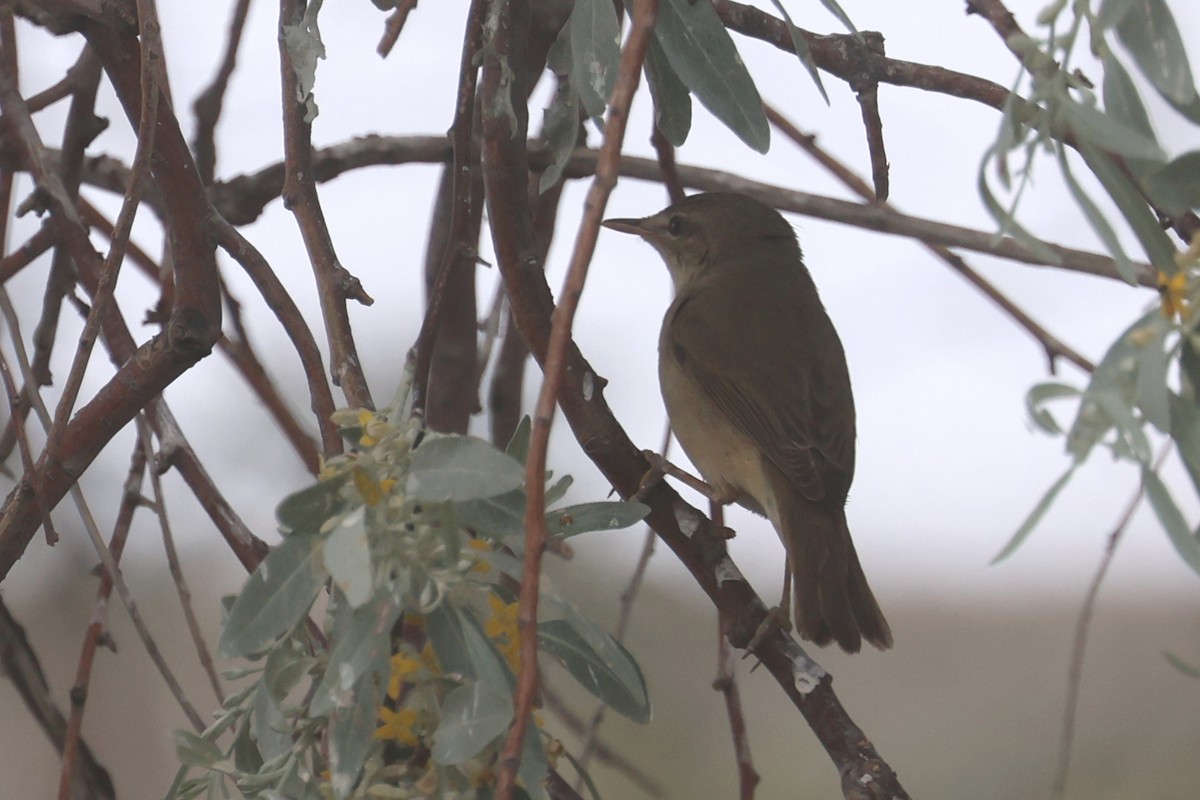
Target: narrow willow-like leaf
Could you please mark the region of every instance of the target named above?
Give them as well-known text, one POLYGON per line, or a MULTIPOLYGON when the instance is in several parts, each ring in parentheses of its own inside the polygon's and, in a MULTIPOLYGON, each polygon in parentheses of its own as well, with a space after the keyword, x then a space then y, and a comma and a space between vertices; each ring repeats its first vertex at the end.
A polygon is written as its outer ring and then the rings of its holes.
POLYGON ((1142 0, 1136 5, 1137 13, 1126 13, 1116 26, 1119 39, 1130 52, 1140 71, 1172 106, 1191 121, 1200 124, 1200 99, 1195 88, 1184 43, 1173 16, 1164 0, 1142 0))
POLYGON ((1174 667, 1181 672, 1186 675, 1193 678, 1200 678, 1200 667, 1194 666, 1185 661, 1181 658, 1170 651, 1163 650, 1163 657, 1174 667))
POLYGON ((560 81, 552 104, 544 113, 543 135, 546 139, 552 162, 543 172, 539 179, 539 192, 544 192, 559 182, 563 171, 578 141, 579 127, 579 109, 577 105, 577 97, 571 84, 566 81, 560 81))
POLYGON ((518 777, 521 785, 529 795, 530 800, 545 800, 548 796, 544 785, 549 767, 539 728, 534 719, 530 719, 527 723, 522 743, 521 758, 518 768, 518 777))
POLYGON ((1172 391, 1169 398, 1170 410, 1170 434, 1188 474, 1196 490, 1200 494, 1200 407, 1172 391))
POLYGON ((1079 142, 1080 151, 1089 167, 1101 182, 1136 235, 1152 265, 1160 271, 1171 274, 1177 269, 1174 260, 1175 249, 1138 190, 1124 173, 1115 166, 1109 156, 1099 151, 1085 139, 1079 142))
POLYGON ((321 538, 313 535, 294 535, 286 538, 270 552, 249 579, 230 611, 219 644, 219 652, 226 657, 245 656, 263 650, 275 639, 288 631, 304 617, 327 577, 315 555, 321 538))
POLYGON ((1154 135, 1148 114, 1135 85, 1119 60, 1110 51, 1103 59, 1104 76, 1103 87, 1103 97, 1106 112, 1129 127, 1150 137, 1154 135))
POLYGON ((657 39, 651 39, 648 44, 644 67, 654 105, 656 126, 672 146, 681 147, 688 137, 692 120, 692 108, 689 90, 672 68, 668 59, 657 39))
POLYGON ((772 0, 773 5, 778 9, 786 25, 797 56, 828 106, 830 100, 821 80, 817 66, 812 56, 802 32, 796 27, 790 15, 780 0, 772 0))
POLYGON ((575 0, 569 22, 572 63, 570 75, 571 86, 575 89, 584 110, 591 117, 603 117, 616 80, 620 56, 619 37, 619 25, 615 9, 611 0, 575 0))
POLYGON ((853 23, 837 1, 838 0, 820 0, 821 4, 843 24, 850 33, 857 34, 857 30, 853 23))
POLYGON ((1095 107, 1077 102, 1065 97, 1061 102, 1061 107, 1077 139, 1086 139, 1102 149, 1133 158, 1161 163, 1166 162, 1166 154, 1151 131, 1144 132, 1127 125, 1114 116, 1106 114, 1095 107))
POLYGON ((1119 275, 1130 285, 1137 285, 1137 276, 1136 269, 1124 250, 1115 232, 1103 213, 1073 176, 1065 149, 1060 145, 1056 149, 1061 170, 1069 189, 1077 204, 1113 259, 1119 275))
POLYGON ((1200 208, 1200 151, 1191 151, 1176 158, 1148 176, 1144 185, 1154 201, 1166 212, 1175 215, 1181 214, 1189 209, 1200 208))
POLYGON ((1049 401, 1069 397, 1078 397, 1081 393, 1078 388, 1061 383, 1051 382, 1046 382, 1035 385, 1029 389, 1026 395, 1026 408, 1032 422, 1040 429, 1047 433, 1058 435, 1064 432, 1055 418, 1043 405, 1049 401))
POLYGON ((987 180, 987 163, 994 156, 999 157, 1004 154, 994 146, 985 153, 977 175, 977 188, 986 208, 1000 227, 1000 233, 1009 235, 1047 264, 1056 265, 1061 264, 1061 259, 1057 253, 1019 224, 1007 210, 1001 205, 992 192, 987 180))
POLYGON ((645 518, 649 511, 649 507, 637 502, 625 502, 601 501, 570 506, 549 512, 545 516, 548 533, 566 536, 572 536, 587 532, 623 529, 635 524, 645 518))
POLYGON ((993 565, 1001 562, 1009 557, 1019 548, 1042 519, 1073 475, 1076 465, 1072 464, 1062 476, 1057 479, 1038 502, 1007 543, 991 561, 993 565))
POLYGON ((341 800, 350 796, 357 784, 365 762, 375 742, 374 735, 387 684, 388 656, 386 650, 379 654, 378 659, 368 667, 366 677, 358 680, 351 700, 336 707, 331 716, 329 730, 330 780, 335 797, 341 800))
POLYGON ((663 0, 659 6, 655 33, 676 73, 706 107, 751 148, 761 153, 768 151, 770 140, 770 130, 759 93, 732 40, 710 3, 685 0, 663 0))
POLYGON ((529 415, 525 415, 518 423, 505 449, 505 453, 511 458, 523 466, 527 459, 531 436, 531 420, 529 415))
POLYGON ((275 514, 281 530, 286 534, 317 534, 325 521, 342 512, 347 506, 347 502, 341 495, 341 490, 347 479, 343 477, 321 481, 288 496, 277 506, 275 514))
POLYGON ((1169 403, 1169 388, 1167 384, 1168 359, 1166 351, 1166 338, 1171 329, 1171 322, 1161 314, 1153 317, 1141 331, 1137 344, 1138 350, 1137 378, 1135 388, 1135 401, 1147 420, 1162 432, 1169 433, 1171 429, 1171 417, 1169 403))
POLYGON ((1200 540, 1188 525, 1166 486, 1153 470, 1143 469, 1143 476, 1147 498, 1169 538, 1182 560, 1196 573, 1200 575, 1200 540))
POLYGON ((390 653, 390 630, 402 611, 388 592, 382 592, 370 603, 354 610, 347 623, 335 628, 333 647, 324 675, 313 696, 310 713, 316 716, 326 715, 354 698, 359 680, 368 679, 372 671, 381 672, 385 683, 390 671, 388 664, 390 653))

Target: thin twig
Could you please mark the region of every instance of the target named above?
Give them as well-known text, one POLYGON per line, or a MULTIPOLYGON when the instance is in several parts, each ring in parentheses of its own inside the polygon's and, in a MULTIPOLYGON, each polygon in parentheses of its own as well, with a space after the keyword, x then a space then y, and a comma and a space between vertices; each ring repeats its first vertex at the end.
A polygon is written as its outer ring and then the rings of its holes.
POLYGON ((348 314, 347 300, 351 299, 368 306, 374 302, 357 279, 338 260, 320 203, 312 168, 311 122, 306 118, 306 105, 298 86, 296 69, 283 32, 286 27, 303 25, 307 0, 281 0, 279 18, 279 45, 284 125, 285 175, 282 194, 297 223, 315 276, 329 346, 332 378, 352 407, 370 409, 374 406, 358 354, 348 314))
MULTIPOLYGON (((782 210, 880 232, 961 248, 1037 266, 1049 266, 1123 281, 1111 256, 1047 243, 1059 263, 1050 263, 1015 240, 988 232, 911 216, 875 206, 803 192, 745 178, 726 171, 681 164, 676 168, 684 187, 705 191, 734 191, 750 195, 782 210)), ((452 151, 444 137, 369 137, 359 138, 314 152, 314 169, 318 180, 329 180, 346 171, 367 166, 412 163, 444 163, 452 151)), ((254 221, 267 203, 279 196, 283 173, 281 164, 275 164, 251 174, 238 176, 213 188, 213 203, 225 216, 242 224, 254 221)), ((656 159, 622 156, 619 176, 658 183, 662 180, 661 166, 656 159)), ((598 155, 597 150, 577 148, 562 173, 570 179, 594 176, 598 155)), ((547 168, 552 159, 544 149, 532 142, 528 154, 528 165, 535 170, 547 168)), ((1149 264, 1134 262, 1140 284, 1149 287, 1156 286, 1156 274, 1149 264)))
MULTIPOLYGON (((66 793, 70 786, 75 772, 75 763, 81 739, 83 718, 97 645, 107 638, 105 619, 113 584, 108 572, 102 572, 90 621, 86 630, 74 681, 70 691, 71 711, 64 743, 60 776, 59 800, 70 800, 70 795, 66 793)), ((120 562, 135 511, 142 503, 140 489, 146 462, 141 443, 136 442, 130 460, 130 466, 123 489, 121 500, 109 545, 115 562, 120 562)))
MULTIPOLYGON (((628 582, 619 599, 619 612, 613 635, 617 642, 623 644, 634 606, 655 548, 656 535, 653 529, 647 526, 638 560, 628 582)), ((578 760, 582 770, 587 768, 596 746, 599 728, 603 720, 606 704, 600 703, 597 707, 589 724, 583 734, 578 760)), ((669 420, 664 427, 664 436, 659 452, 663 459, 667 458, 672 437, 669 420)), ((575 788, 580 788, 582 775, 575 788)))
MULTIPOLYGON (((1087 591, 1076 623, 1067 678, 1067 695, 1065 700, 1057 762, 1051 797, 1056 800, 1065 796, 1079 700, 1085 651, 1098 594, 1133 515, 1145 494, 1146 483, 1143 477, 1108 539, 1103 555, 1087 591)), ((1157 472, 1170 452, 1171 444, 1167 442, 1151 469, 1157 472)))
MULTIPOLYGON (((483 19, 488 6, 483 0, 473 0, 468 11, 461 55, 457 99, 452 127, 453 158, 450 167, 449 227, 445 237, 445 245, 428 298, 427 308, 414 348, 416 366, 413 384, 413 408, 423 414, 428 397, 428 388, 434 348, 441 319, 441 310, 448 281, 456 267, 464 264, 464 252, 471 268, 471 279, 465 288, 473 293, 474 244, 468 240, 472 194, 472 139, 478 68, 475 57, 482 45, 483 19)), ((476 353, 473 334, 469 355, 476 353)), ((475 316, 472 308, 469 319, 473 325, 475 316)))
POLYGON ((308 385, 311 408, 319 426, 324 457, 330 458, 344 451, 344 443, 331 417, 335 409, 333 397, 324 369, 322 356, 315 338, 299 308, 263 255, 235 228, 218 215, 210 221, 218 245, 241 266, 283 328, 298 356, 308 385))
POLYGON ((99 330, 106 304, 111 300, 144 187, 150 175, 150 160, 154 145, 160 95, 157 77, 161 53, 160 29, 152 0, 140 0, 137 4, 140 30, 141 62, 141 97, 142 103, 137 132, 137 143, 129 183, 115 224, 109 250, 100 274, 98 286, 65 383, 56 408, 53 423, 47 435, 46 451, 48 458, 56 457, 66 425, 71 416, 99 330))
POLYGON ((721 693, 724 699, 734 746, 735 758, 739 780, 739 800, 753 800, 760 777, 754 766, 739 693, 736 682, 736 660, 726 634, 724 620, 718 620, 718 662, 717 677, 713 683, 713 688, 721 693))
POLYGON ((675 150, 656 124, 651 133, 651 143, 655 150, 657 159, 661 172, 662 181, 667 190, 670 204, 674 204, 683 200, 685 196, 683 184, 680 178, 675 157, 675 150))
POLYGON ((410 12, 417 7, 417 0, 400 0, 385 23, 384 32, 377 47, 377 51, 380 56, 385 58, 389 55, 400 35, 410 12))
MULTIPOLYGON (((34 718, 58 751, 63 752, 66 745, 67 723, 52 698, 50 689, 39 661, 22 627, 11 614, 0 596, 0 669, 4 673, 6 682, 13 686, 34 718)), ((86 798, 90 800, 114 800, 116 794, 109 774, 98 762, 86 742, 79 741, 77 751, 80 768, 76 772, 74 784, 75 797, 86 798)))
MULTIPOLYGON (((944 246, 921 240, 921 244, 970 282, 994 302, 1038 341, 1047 355, 1049 371, 1054 374, 1057 357, 1065 358, 1087 372, 1095 371, 1092 362, 1051 334, 1005 295, 973 269, 958 255, 944 246)), ((850 169, 818 145, 814 135, 803 133, 778 111, 765 104, 768 120, 849 188, 865 200, 874 203, 875 195, 871 188, 850 169)), ((885 201, 877 205, 888 210, 895 208, 885 201)))
MULTIPOLYGON (((73 482, 69 487, 69 491, 80 515, 84 527, 105 569, 110 575, 121 599, 148 654, 158 670, 165 683, 190 722, 198 732, 204 730, 205 724, 184 692, 181 685, 168 665, 141 614, 138 606, 123 578, 115 559, 100 535, 98 527, 78 484, 73 482)), ((32 369, 21 339, 16 313, 5 290, 0 289, 0 312, 5 318, 9 327, 19 365, 24 379, 29 383, 32 379, 32 369)), ((50 429, 51 417, 40 395, 36 392, 31 395, 34 408, 46 430, 50 429)))
POLYGON ((585 201, 583 218, 558 303, 554 312, 542 386, 535 408, 526 471, 525 548, 518 614, 522 659, 515 701, 515 717, 502 750, 497 781, 496 800, 509 800, 514 786, 525 730, 537 689, 537 619, 540 567, 546 536, 544 513, 544 475, 549 435, 565 366, 573 319, 584 285, 608 198, 616 182, 629 110, 637 85, 657 12, 658 0, 639 0, 634 6, 632 27, 622 51, 595 176, 585 201))
POLYGON ((151 466, 149 473, 153 499, 153 508, 158 519, 170 573, 178 595, 187 626, 197 652, 201 665, 205 672, 219 704, 223 704, 225 697, 215 666, 198 620, 194 612, 191 593, 184 576, 168 518, 165 498, 159 476, 169 465, 172 457, 167 445, 163 446, 156 460, 154 452, 152 431, 143 414, 137 417, 138 439, 142 447, 146 463, 151 466))
POLYGON ((211 184, 214 178, 216 161, 215 129, 222 113, 223 102, 230 78, 236 66, 238 52, 251 0, 237 0, 231 21, 224 55, 211 84, 199 94, 192 105, 196 120, 196 129, 193 139, 193 150, 199 175, 205 184, 211 184))

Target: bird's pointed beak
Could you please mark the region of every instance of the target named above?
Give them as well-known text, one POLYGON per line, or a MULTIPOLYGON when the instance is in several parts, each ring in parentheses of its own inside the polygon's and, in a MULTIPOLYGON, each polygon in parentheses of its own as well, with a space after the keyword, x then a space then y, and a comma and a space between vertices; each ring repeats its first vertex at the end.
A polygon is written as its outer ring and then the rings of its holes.
POLYGON ((614 218, 602 221, 603 226, 616 231, 646 237, 651 232, 647 223, 647 219, 621 218, 614 218))

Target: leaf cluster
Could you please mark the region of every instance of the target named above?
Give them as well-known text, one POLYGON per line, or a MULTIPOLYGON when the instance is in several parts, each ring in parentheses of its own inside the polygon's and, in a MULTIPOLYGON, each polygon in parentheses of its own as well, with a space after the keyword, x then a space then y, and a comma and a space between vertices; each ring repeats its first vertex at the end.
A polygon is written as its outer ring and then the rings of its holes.
MULTIPOLYGON (((177 798, 238 796, 304 798, 488 796, 492 766, 514 715, 512 696, 519 659, 519 635, 510 588, 519 578, 525 492, 522 486, 529 427, 526 419, 504 453, 475 437, 427 433, 412 419, 395 422, 389 413, 343 410, 334 417, 354 450, 326 463, 318 482, 286 498, 276 509, 282 538, 230 604, 220 643, 221 655, 252 662, 230 676, 249 679, 202 735, 179 733, 176 746, 183 766, 170 795, 177 798), (229 731, 233 739, 223 747, 217 743, 229 731)), ((634 720, 647 722, 651 710, 641 672, 630 653, 568 600, 544 590, 537 646, 602 701, 634 720)), ((624 527, 639 521, 648 509, 636 503, 602 502, 547 509, 547 525, 559 537, 624 527)), ((523 745, 519 780, 527 798, 544 797, 543 783, 550 761, 562 747, 533 723, 523 745)), ((547 506, 559 504, 571 480, 565 476, 547 488, 547 506)))

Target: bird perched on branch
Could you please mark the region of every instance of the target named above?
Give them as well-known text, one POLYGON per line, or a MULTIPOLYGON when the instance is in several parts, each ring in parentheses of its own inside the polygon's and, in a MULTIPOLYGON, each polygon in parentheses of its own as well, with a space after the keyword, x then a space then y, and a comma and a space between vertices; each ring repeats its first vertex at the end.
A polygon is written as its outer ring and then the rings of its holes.
POLYGON ((667 264, 676 294, 664 317, 659 342, 659 378, 668 416, 677 439, 710 488, 710 498, 719 503, 735 502, 769 519, 786 547, 785 609, 792 584, 794 621, 802 637, 822 645, 835 640, 846 652, 858 652, 863 639, 882 650, 892 645, 892 633, 866 580, 848 529, 844 508, 853 475, 855 455, 855 408, 842 344, 822 304, 790 224, 774 209, 748 196, 731 193, 696 194, 645 219, 611 219, 602 223, 610 229, 638 235, 653 246, 667 264))

